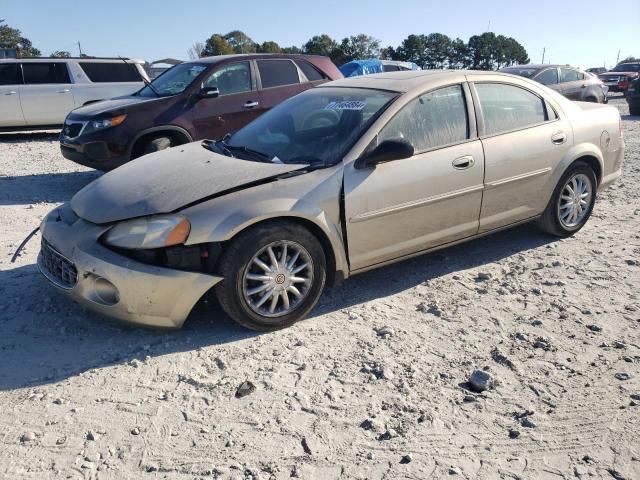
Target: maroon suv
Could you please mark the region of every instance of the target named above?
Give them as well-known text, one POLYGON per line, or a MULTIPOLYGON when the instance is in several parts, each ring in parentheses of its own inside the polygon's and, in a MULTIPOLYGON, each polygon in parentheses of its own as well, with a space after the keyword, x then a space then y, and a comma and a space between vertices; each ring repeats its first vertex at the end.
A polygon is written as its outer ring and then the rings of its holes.
POLYGON ((204 138, 219 138, 240 128, 267 110, 286 99, 314 86, 343 76, 329 58, 320 56, 252 54, 209 57, 177 65, 165 72, 135 94, 95 103, 75 109, 66 117, 60 137, 62 154, 72 161, 101 170, 110 170, 146 153, 204 138))

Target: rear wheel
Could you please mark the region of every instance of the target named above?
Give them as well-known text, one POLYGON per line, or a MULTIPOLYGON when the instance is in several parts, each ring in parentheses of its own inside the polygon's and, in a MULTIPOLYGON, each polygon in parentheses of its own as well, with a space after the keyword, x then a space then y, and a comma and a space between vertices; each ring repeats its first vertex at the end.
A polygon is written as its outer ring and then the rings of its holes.
POLYGON ((640 101, 633 103, 629 102, 629 109, 630 115, 634 115, 635 116, 640 115, 640 101))
POLYGON ((275 330, 287 327, 302 319, 316 304, 324 287, 326 276, 326 258, 320 242, 305 228, 294 223, 278 221, 258 226, 241 233, 224 251, 218 269, 224 279, 215 288, 216 295, 224 311, 238 323, 249 329, 264 331, 275 330))
POLYGON ((545 211, 538 221, 539 227, 547 233, 561 237, 568 237, 580 230, 586 223, 592 211, 596 197, 597 180, 593 169, 586 163, 579 161, 571 165, 558 182, 551 199, 545 211))

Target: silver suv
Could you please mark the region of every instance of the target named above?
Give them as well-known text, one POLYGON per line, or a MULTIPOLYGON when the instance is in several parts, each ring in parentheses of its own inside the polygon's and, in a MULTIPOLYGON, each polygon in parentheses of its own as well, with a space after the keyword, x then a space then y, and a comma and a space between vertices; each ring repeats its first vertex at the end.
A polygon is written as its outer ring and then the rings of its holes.
POLYGON ((60 59, 45 58, 31 59, 0 59, 0 130, 17 130, 59 127, 68 113, 74 108, 98 101, 132 93, 144 86, 143 79, 148 79, 146 73, 142 67, 143 61, 135 60, 109 59, 84 57, 60 59))

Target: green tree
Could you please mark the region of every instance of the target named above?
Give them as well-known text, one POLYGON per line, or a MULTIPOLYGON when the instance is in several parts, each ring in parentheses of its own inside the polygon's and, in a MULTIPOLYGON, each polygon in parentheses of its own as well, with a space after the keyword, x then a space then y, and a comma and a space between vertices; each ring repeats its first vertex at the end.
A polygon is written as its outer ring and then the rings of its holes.
POLYGON ((469 48, 467 44, 462 40, 459 37, 451 41, 451 51, 448 64, 449 68, 458 69, 465 69, 470 67, 469 48))
POLYGON ((396 51, 392 46, 388 46, 380 49, 379 58, 383 60, 395 60, 397 55, 396 51))
POLYGON ((256 53, 256 43, 247 35, 243 32, 238 30, 234 30, 226 34, 224 38, 227 42, 233 49, 235 53, 256 53))
POLYGON ((416 63, 419 66, 424 66, 426 61, 426 54, 425 35, 419 35, 411 34, 405 39, 403 41, 396 51, 396 60, 407 61, 416 63))
POLYGON ((257 46, 256 51, 258 53, 280 53, 282 52, 282 48, 276 42, 272 41, 266 41, 261 44, 257 46))
POLYGON ((357 59, 377 58, 380 53, 380 40, 362 33, 357 35, 344 38, 341 43, 339 48, 343 53, 342 63, 357 59))
POLYGON ((440 33, 432 33, 424 37, 425 59, 425 67, 431 69, 442 69, 450 63, 450 59, 452 55, 452 43, 449 37, 440 33))
POLYGON ((0 48, 16 49, 18 57, 31 57, 40 56, 41 52, 37 48, 33 47, 32 43, 28 38, 22 37, 21 31, 17 29, 9 27, 5 22, 4 19, 0 19, 0 48))
POLYGON ((640 57, 629 56, 617 63, 619 64, 633 62, 640 62, 640 57))
POLYGON ((71 57, 71 53, 68 51, 54 51, 50 56, 50 58, 69 58, 71 57))
POLYGON ((282 53, 291 54, 299 54, 303 53, 302 49, 296 46, 291 46, 289 47, 284 47, 281 49, 282 53))
POLYGON ((313 37, 303 45, 303 52, 307 54, 313 54, 317 55, 330 56, 334 50, 338 48, 337 42, 326 34, 321 35, 313 37))
POLYGON ((207 39, 202 50, 201 55, 203 57, 232 54, 234 53, 234 49, 221 34, 214 34, 208 39, 207 39))
POLYGON ((497 45, 496 35, 492 32, 486 32, 478 36, 479 35, 475 35, 470 38, 468 44, 469 52, 471 63, 471 68, 478 70, 490 70, 494 69, 494 57, 497 55, 495 50, 497 45))

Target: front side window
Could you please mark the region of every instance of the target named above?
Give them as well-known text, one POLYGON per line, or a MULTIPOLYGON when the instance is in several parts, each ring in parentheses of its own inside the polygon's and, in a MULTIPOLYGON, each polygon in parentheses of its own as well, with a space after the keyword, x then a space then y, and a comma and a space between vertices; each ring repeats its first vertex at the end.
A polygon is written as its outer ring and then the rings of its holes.
POLYGON ((152 88, 146 86, 136 94, 144 97, 170 96, 179 94, 185 91, 207 68, 207 64, 195 63, 183 63, 175 66, 167 70, 157 77, 151 82, 152 88))
POLYGON ((31 63, 23 63, 22 65, 24 80, 24 84, 68 84, 70 81, 67 66, 65 63, 56 63, 35 62, 31 63))
POLYGON ((528 90, 512 85, 495 83, 475 84, 484 123, 485 135, 492 135, 532 126, 545 122, 546 118, 544 104, 542 99, 528 90))
POLYGON ((296 67, 292 61, 288 60, 258 60, 257 63, 261 81, 262 88, 268 88, 287 85, 296 84, 300 83, 298 72, 296 67))
POLYGON ((390 92, 359 88, 319 87, 304 92, 285 101, 262 115, 232 135, 227 142, 229 150, 234 154, 251 160, 268 161, 275 163, 294 163, 309 164, 314 167, 323 167, 333 165, 341 161, 346 152, 361 136, 377 117, 398 94, 390 92), (260 153, 259 158, 254 155, 245 155, 247 149, 260 153))
POLYGON ((224 66, 212 73, 205 81, 203 87, 208 88, 217 87, 219 91, 219 96, 250 91, 251 89, 251 76, 249 62, 242 62, 224 66))
POLYGON ((0 85, 11 85, 22 84, 22 81, 19 70, 19 64, 15 63, 6 63, 4 64, 0 64, 0 85))
POLYGON ((416 152, 427 150, 464 141, 469 138, 467 114, 463 91, 461 85, 454 85, 427 93, 409 102, 381 131, 378 138, 378 142, 391 139, 405 139, 413 145, 416 152))
POLYGON ((552 68, 544 71, 535 77, 535 80, 544 85, 551 85, 558 84, 558 73, 557 68, 552 68))
POLYGON ((581 78, 579 74, 581 73, 576 70, 567 68, 561 68, 560 71, 560 82, 563 83, 577 81, 581 78))
POLYGON ((79 64, 91 82, 142 82, 142 77, 135 64, 129 63, 89 62, 80 62, 79 64))

